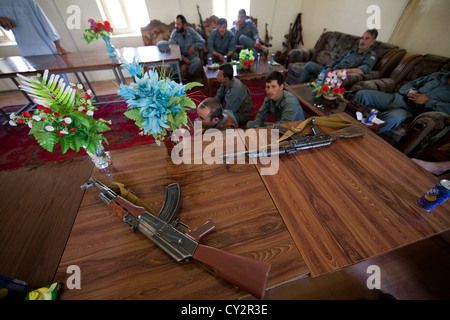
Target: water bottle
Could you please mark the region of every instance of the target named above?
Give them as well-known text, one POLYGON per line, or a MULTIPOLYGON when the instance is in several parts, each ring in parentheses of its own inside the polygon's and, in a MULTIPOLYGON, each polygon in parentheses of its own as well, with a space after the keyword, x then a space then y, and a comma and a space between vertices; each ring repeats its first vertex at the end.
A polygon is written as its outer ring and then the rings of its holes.
POLYGON ((224 60, 224 63, 227 63, 227 56, 225 55, 223 56, 224 60))
POLYGON ((318 77, 317 82, 320 83, 324 83, 325 77, 325 72, 327 71, 323 70, 322 70, 318 77))

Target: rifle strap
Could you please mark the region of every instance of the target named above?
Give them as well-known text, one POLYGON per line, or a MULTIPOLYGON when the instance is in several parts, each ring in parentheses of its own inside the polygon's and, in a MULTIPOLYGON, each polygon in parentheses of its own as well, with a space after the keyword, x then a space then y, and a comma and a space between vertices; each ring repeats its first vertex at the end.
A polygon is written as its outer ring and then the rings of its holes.
POLYGON ((293 135, 299 133, 310 123, 315 125, 322 126, 339 129, 353 125, 352 122, 343 119, 328 117, 310 117, 300 123, 297 127, 292 127, 277 141, 280 142, 287 139, 293 135))
POLYGON ((126 187, 122 184, 117 182, 113 182, 109 187, 117 194, 123 198, 138 206, 145 208, 147 212, 151 213, 151 214, 155 215, 155 213, 152 209, 148 207, 148 205, 139 198, 133 193, 129 190, 125 188, 126 187))

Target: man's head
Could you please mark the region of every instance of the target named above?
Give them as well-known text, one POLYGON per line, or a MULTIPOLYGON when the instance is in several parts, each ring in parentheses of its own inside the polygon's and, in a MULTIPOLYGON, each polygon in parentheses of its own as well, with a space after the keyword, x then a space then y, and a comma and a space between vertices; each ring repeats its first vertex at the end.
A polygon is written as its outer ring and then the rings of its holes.
POLYGON ((223 118, 223 112, 222 107, 218 101, 213 98, 207 98, 201 102, 197 108, 198 119, 202 124, 202 129, 209 129, 215 127, 223 118))
POLYGON ((240 9, 238 12, 238 18, 237 23, 240 27, 244 25, 246 17, 246 11, 244 9, 240 9))
POLYGON ((227 20, 224 18, 219 18, 217 24, 217 28, 220 36, 223 37, 225 36, 227 28, 227 20))
POLYGON ((219 68, 218 74, 217 75, 217 79, 219 83, 224 83, 228 84, 228 82, 232 80, 234 73, 234 72, 233 68, 231 64, 222 64, 219 68))
POLYGON ((276 102, 277 102, 284 88, 284 79, 283 75, 279 72, 275 71, 272 71, 265 79, 265 90, 268 97, 276 102))
POLYGON ((182 15, 178 15, 175 20, 175 27, 178 33, 183 33, 185 31, 187 22, 185 17, 182 15))
POLYGON ((371 29, 365 31, 362 36, 359 43, 359 51, 360 53, 365 51, 371 48, 371 47, 375 42, 378 35, 378 31, 375 29, 371 29))

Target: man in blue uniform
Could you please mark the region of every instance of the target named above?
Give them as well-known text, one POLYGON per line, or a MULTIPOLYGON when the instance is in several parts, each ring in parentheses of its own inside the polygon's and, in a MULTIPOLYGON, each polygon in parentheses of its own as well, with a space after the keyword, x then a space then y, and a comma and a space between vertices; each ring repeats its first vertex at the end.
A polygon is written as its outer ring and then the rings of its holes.
POLYGON ((252 106, 252 102, 249 90, 241 81, 233 76, 233 67, 229 64, 222 64, 219 68, 217 79, 220 84, 220 87, 216 94, 215 99, 222 105, 223 109, 232 111, 240 126, 249 122, 250 110, 252 106))
POLYGON ((375 28, 364 32, 360 40, 358 49, 353 48, 344 53, 341 57, 324 67, 317 63, 311 61, 306 64, 300 76, 300 83, 305 83, 310 81, 311 77, 316 78, 322 70, 330 71, 346 69, 348 73, 365 74, 369 73, 373 68, 377 61, 377 55, 371 48, 375 42, 378 34, 378 32, 375 28))
POLYGON ((213 29, 210 34, 208 40, 208 46, 207 44, 208 52, 207 57, 212 58, 214 62, 224 63, 224 56, 227 56, 227 61, 231 59, 237 60, 238 56, 236 52, 235 41, 234 35, 227 28, 227 20, 221 17, 218 21, 217 28, 213 29))
POLYGON ((263 122, 272 114, 279 120, 278 123, 284 123, 302 120, 305 119, 304 113, 297 98, 289 92, 284 90, 284 77, 280 72, 274 71, 268 75, 265 80, 265 88, 267 95, 264 102, 254 120, 247 123, 247 128, 254 128, 264 126, 272 125, 272 123, 263 122))
POLYGON ((256 26, 251 19, 247 19, 246 12, 243 8, 238 11, 238 19, 235 25, 231 28, 231 32, 235 35, 236 44, 244 45, 244 49, 249 49, 253 51, 255 58, 261 47, 259 35, 256 26))
POLYGON ((177 44, 180 46, 180 50, 182 58, 181 64, 186 64, 188 67, 188 73, 186 77, 186 82, 190 81, 194 75, 202 65, 200 58, 196 54, 198 48, 204 46, 205 40, 192 28, 187 26, 187 21, 183 15, 177 15, 175 22, 175 28, 172 32, 169 40, 169 44, 177 44))
POLYGON ((52 24, 37 3, 33 0, 0 0, 0 24, 6 30, 12 30, 20 52, 22 56, 32 56, 48 54, 64 54, 68 52, 60 45, 60 37, 52 24))
POLYGON ((411 117, 427 111, 438 111, 450 114, 450 71, 445 70, 441 70, 430 75, 419 78, 408 83, 400 88, 398 93, 387 93, 371 90, 364 90, 358 91, 352 100, 358 101, 367 106, 382 111, 377 117, 386 122, 378 132, 378 134, 394 129, 407 119, 411 117))

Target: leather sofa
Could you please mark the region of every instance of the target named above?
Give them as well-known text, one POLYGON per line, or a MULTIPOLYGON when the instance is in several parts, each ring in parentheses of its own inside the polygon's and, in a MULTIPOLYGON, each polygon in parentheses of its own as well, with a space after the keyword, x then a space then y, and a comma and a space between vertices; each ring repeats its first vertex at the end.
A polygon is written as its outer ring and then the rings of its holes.
MULTIPOLYGON (((432 145, 449 136, 450 132, 450 115, 442 112, 431 111, 422 113, 409 121, 405 122, 397 128, 383 134, 383 138, 410 157, 420 158, 432 145)), ((450 58, 432 54, 427 54, 423 55, 412 55, 403 60, 393 71, 388 77, 358 82, 352 86, 351 90, 353 94, 360 90, 376 90, 391 93, 396 92, 405 84, 416 79, 433 73, 442 69, 450 70, 450 58)), ((347 107, 346 111, 354 115, 357 110, 354 103, 350 103, 347 107)), ((360 111, 366 112, 359 106, 360 111)))
MULTIPOLYGON (((334 61, 347 51, 353 48, 357 48, 361 37, 340 32, 335 31, 331 32, 324 32, 317 41, 314 48, 306 49, 294 49, 289 52, 286 65, 288 72, 286 78, 286 84, 292 84, 299 83, 300 74, 303 70, 306 63, 312 61, 324 66, 334 61)), ((378 41, 377 40, 371 48, 377 53, 378 60, 375 66, 371 72, 364 75, 348 74, 348 78, 344 82, 345 89, 350 89, 354 83, 359 81, 387 77, 394 69, 406 54, 406 50, 400 48, 394 45, 378 41)))

